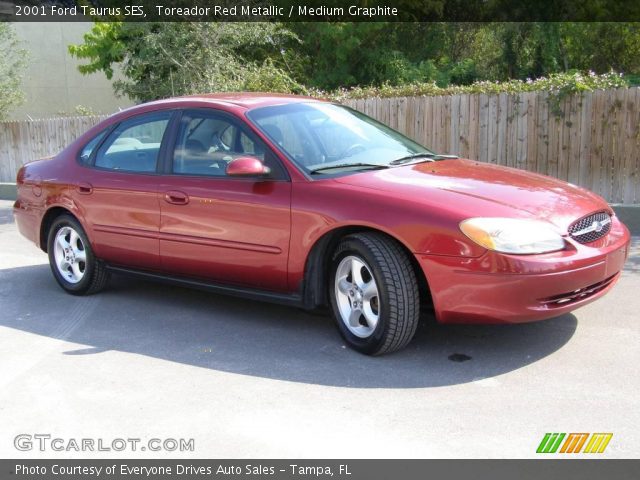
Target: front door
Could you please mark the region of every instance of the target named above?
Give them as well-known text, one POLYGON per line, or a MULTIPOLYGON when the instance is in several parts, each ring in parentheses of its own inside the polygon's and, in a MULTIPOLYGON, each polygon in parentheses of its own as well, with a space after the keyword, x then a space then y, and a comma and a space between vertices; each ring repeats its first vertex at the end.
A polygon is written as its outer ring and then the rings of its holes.
POLYGON ((215 282, 284 292, 287 288, 287 263, 289 247, 291 186, 285 171, 265 145, 235 118, 225 113, 207 109, 184 112, 181 119, 172 151, 168 153, 166 172, 159 187, 160 219, 160 247, 161 267, 165 272, 211 280, 215 282), (271 168, 269 177, 243 178, 228 177, 225 172, 227 164, 239 156, 254 156, 271 168))

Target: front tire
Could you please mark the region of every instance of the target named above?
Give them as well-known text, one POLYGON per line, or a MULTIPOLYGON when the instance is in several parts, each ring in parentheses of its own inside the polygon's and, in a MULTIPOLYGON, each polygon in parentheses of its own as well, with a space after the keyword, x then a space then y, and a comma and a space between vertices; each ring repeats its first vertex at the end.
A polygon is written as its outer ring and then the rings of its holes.
POLYGON ((418 283, 408 255, 396 241, 382 234, 376 233, 362 233, 347 236, 343 239, 334 252, 330 277, 329 296, 337 326, 345 341, 354 349, 367 355, 379 355, 399 350, 408 344, 415 334, 419 319, 419 298, 418 283))
POLYGON ((104 288, 108 282, 110 276, 104 264, 96 259, 87 236, 82 227, 76 219, 69 215, 62 215, 54 220, 49 231, 47 247, 50 266, 55 279, 62 288, 69 293, 76 295, 86 295, 96 293, 104 288))

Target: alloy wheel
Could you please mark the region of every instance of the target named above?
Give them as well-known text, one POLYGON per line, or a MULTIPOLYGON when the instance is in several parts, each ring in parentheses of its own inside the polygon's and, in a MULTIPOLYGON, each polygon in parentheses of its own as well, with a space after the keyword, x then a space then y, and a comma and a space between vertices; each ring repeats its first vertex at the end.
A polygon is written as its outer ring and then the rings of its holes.
POLYGON ((62 278, 70 283, 75 284, 81 281, 84 276, 86 269, 86 251, 82 239, 76 230, 68 226, 63 226, 56 234, 54 245, 54 251, 55 265, 62 278))
POLYGON ((340 315, 343 322, 350 332, 361 338, 366 338, 374 333, 380 317, 380 308, 378 287, 369 267, 365 261, 357 256, 349 255, 341 260, 335 273, 335 294, 340 315))

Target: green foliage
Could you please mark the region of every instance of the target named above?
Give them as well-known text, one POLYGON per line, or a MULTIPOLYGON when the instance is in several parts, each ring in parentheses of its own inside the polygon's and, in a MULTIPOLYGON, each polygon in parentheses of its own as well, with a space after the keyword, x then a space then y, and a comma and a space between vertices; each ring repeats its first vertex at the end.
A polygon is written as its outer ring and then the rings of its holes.
POLYGON ((632 74, 640 74, 640 23, 628 23, 598 22, 596 23, 566 23, 558 24, 560 33, 564 40, 566 53, 569 62, 568 68, 590 68, 597 72, 602 72, 610 70, 621 71, 632 74))
POLYGON ((85 35, 83 45, 70 45, 69 50, 72 55, 90 62, 80 67, 81 73, 105 72, 110 79, 114 74, 113 65, 118 64, 123 75, 113 82, 116 93, 141 101, 180 95, 219 91, 263 90, 274 91, 305 91, 288 73, 284 54, 291 44, 295 44, 299 39, 279 24, 262 23, 97 23, 91 31, 85 35))
POLYGON ((66 110, 68 111, 63 110, 56 112, 56 115, 60 117, 68 117, 89 116, 94 116, 102 114, 102 112, 99 112, 90 107, 83 105, 77 105, 71 110, 66 110))
POLYGON ((20 104, 24 101, 24 95, 21 88, 22 75, 26 66, 27 56, 27 51, 21 48, 19 42, 11 25, 6 23, 0 23, 0 120, 5 119, 11 108, 20 104))
POLYGON ((492 94, 507 93, 512 94, 537 91, 548 91, 552 97, 562 98, 567 95, 588 91, 627 87, 629 84, 622 74, 612 72, 600 75, 590 72, 586 74, 577 72, 562 74, 553 74, 533 80, 511 80, 503 82, 479 81, 475 82, 470 85, 454 85, 440 88, 435 82, 427 83, 415 83, 399 86, 384 85, 380 87, 358 87, 351 89, 341 89, 331 92, 315 91, 314 95, 339 101, 347 99, 355 99, 377 97, 434 96, 462 94, 492 94))
POLYGON ((640 24, 596 22, 466 23, 339 23, 291 24, 289 28, 293 29, 301 40, 300 52, 307 61, 299 81, 313 88, 328 90, 358 86, 398 85, 435 82, 439 87, 454 85, 469 85, 479 80, 500 81, 543 77, 551 74, 575 71, 593 71, 600 74, 613 70, 633 74, 640 74, 640 24))
POLYGON ((84 43, 80 45, 70 45, 68 48, 70 54, 80 59, 88 59, 89 63, 78 67, 79 71, 84 74, 91 74, 99 71, 103 71, 109 80, 113 77, 113 70, 112 65, 124 61, 126 57, 128 43, 135 41, 135 30, 126 28, 123 24, 119 22, 108 23, 95 23, 92 29, 83 36, 84 43))
POLYGON ((431 41, 422 39, 434 33, 426 24, 413 23, 409 24, 376 22, 378 23, 294 23, 287 25, 302 39, 299 48, 303 65, 301 69, 301 82, 313 88, 328 89, 352 87, 359 85, 380 85, 384 83, 399 85, 416 81, 436 79, 437 71, 429 55, 413 55, 416 51, 426 53, 434 48, 431 41))
MULTIPOLYGON (((88 62, 78 68, 84 73, 102 71, 111 79, 116 65, 121 72, 113 83, 117 93, 142 101, 184 94, 219 91, 332 92, 334 98, 372 96, 425 95, 444 95, 452 93, 490 93, 550 90, 555 98, 578 91, 626 84, 627 77, 633 85, 640 81, 640 23, 577 22, 423 23, 382 22, 372 23, 186 23, 98 23, 85 35, 83 45, 69 46, 70 53, 88 62), (624 78, 606 72, 624 72, 624 78)), ((437 8, 439 2, 428 2, 429 8, 437 8)))

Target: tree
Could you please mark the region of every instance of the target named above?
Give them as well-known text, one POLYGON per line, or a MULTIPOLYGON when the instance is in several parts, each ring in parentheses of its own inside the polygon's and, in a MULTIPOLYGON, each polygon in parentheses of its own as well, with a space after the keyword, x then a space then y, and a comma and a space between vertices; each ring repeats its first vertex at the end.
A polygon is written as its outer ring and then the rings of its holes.
POLYGON ((559 24, 559 29, 564 40, 569 61, 569 68, 580 69, 588 69, 600 73, 613 70, 636 74, 640 73, 640 23, 624 22, 595 22, 593 23, 567 23, 559 24))
POLYGON ((27 58, 27 51, 21 48, 20 44, 11 25, 6 23, 0 23, 0 120, 5 119, 11 108, 20 104, 24 101, 24 95, 21 88, 22 75, 26 66, 27 58))
POLYGON ((480 80, 498 81, 531 79, 556 73, 621 71, 631 78, 640 77, 640 23, 514 22, 474 23, 456 22, 413 23, 405 22, 364 22, 258 23, 99 23, 85 36, 83 44, 69 47, 72 54, 89 62, 79 67, 84 74, 102 70, 111 78, 114 66, 119 64, 124 78, 114 81, 116 91, 141 101, 189 93, 237 90, 258 90, 299 93, 309 89, 332 90, 343 88, 391 85, 398 86, 420 83, 435 83, 439 88, 454 85, 469 85, 480 80))
POLYGON ((222 91, 256 90, 273 91, 304 91, 303 87, 292 79, 287 61, 287 50, 298 41, 297 37, 281 25, 269 23, 115 23, 98 23, 85 35, 83 45, 70 45, 69 50, 73 56, 90 61, 78 68, 85 74, 102 71, 111 79, 114 73, 114 65, 118 65, 124 77, 113 82, 116 93, 144 101, 178 95, 222 91))

